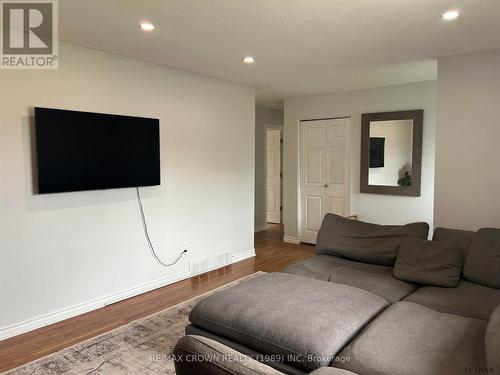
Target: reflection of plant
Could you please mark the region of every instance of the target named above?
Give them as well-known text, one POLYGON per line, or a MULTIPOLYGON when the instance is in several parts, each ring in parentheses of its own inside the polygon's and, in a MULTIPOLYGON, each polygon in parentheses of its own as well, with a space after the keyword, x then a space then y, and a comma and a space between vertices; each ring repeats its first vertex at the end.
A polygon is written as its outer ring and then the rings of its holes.
POLYGON ((411 186, 412 180, 412 178, 409 172, 405 172, 404 177, 403 177, 397 181, 398 185, 401 186, 411 186))

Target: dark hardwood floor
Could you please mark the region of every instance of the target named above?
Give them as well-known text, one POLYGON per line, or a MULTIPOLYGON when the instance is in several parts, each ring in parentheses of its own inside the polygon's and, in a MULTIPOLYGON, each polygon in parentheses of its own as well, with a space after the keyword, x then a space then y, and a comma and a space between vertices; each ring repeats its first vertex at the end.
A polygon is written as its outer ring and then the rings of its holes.
POLYGON ((313 246, 303 244, 299 245, 286 244, 282 242, 283 233, 282 226, 277 225, 255 235, 256 257, 244 260, 226 267, 178 282, 174 284, 83 314, 0 342, 0 372, 16 367, 128 323, 134 320, 156 312, 250 274, 259 271, 271 272, 280 271, 290 264, 312 256, 314 251, 313 246))

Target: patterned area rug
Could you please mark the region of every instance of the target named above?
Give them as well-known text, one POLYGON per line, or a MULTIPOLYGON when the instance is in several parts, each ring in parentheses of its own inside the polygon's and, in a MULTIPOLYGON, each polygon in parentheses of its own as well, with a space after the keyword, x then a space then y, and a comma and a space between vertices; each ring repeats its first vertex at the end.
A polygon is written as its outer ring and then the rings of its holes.
POLYGON ((255 277, 264 272, 258 272, 168 308, 159 312, 134 321, 123 326, 30 363, 4 373, 3 375, 100 375, 174 375, 175 371, 170 356, 176 343, 184 334, 185 327, 188 323, 188 316, 191 310, 197 302, 214 293, 230 286, 255 277))

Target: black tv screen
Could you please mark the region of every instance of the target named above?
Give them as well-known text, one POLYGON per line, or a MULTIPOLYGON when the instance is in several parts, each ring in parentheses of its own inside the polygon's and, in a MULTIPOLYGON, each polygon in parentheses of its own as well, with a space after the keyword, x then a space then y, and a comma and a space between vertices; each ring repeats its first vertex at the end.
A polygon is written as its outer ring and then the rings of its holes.
POLYGON ((42 194, 49 193, 118 188, 160 185, 160 163, 159 120, 157 119, 63 110, 35 107, 35 126, 36 142, 38 193, 42 194))

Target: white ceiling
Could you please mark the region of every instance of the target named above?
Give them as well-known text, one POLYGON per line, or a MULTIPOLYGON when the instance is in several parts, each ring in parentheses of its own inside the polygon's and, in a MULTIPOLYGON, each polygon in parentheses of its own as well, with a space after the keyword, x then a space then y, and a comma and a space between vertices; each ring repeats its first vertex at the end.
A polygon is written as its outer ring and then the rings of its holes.
POLYGON ((500 47, 500 0, 59 0, 59 32, 62 40, 216 78, 251 86, 257 88, 257 98, 262 101, 285 97, 382 86, 436 78, 436 57, 500 47), (442 21, 439 15, 450 8, 461 9, 462 15, 458 20, 451 22, 442 21), (142 21, 154 22, 156 29, 152 32, 142 32, 137 25, 142 21), (255 56, 257 62, 252 65, 242 64, 240 58, 245 55, 255 56))

